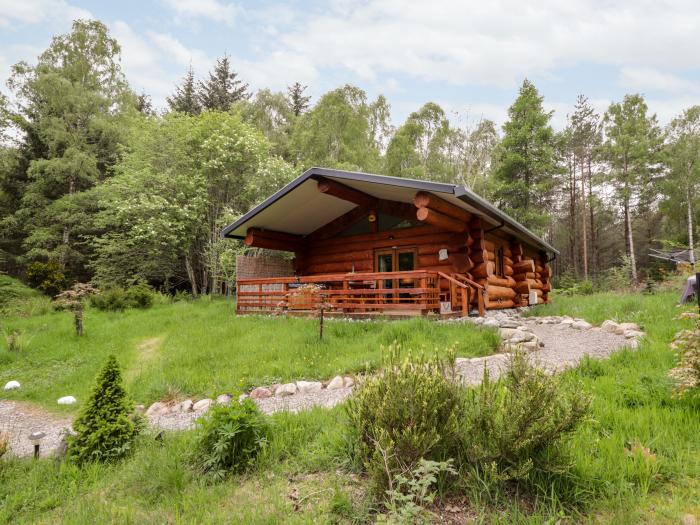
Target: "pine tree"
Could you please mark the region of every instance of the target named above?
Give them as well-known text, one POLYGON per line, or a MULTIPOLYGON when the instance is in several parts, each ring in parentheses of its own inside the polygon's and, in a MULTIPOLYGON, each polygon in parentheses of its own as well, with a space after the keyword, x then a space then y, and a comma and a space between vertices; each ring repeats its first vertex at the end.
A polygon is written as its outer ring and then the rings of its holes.
POLYGON ((504 136, 497 153, 495 176, 497 187, 495 193, 501 207, 527 226, 541 230, 546 223, 549 212, 548 207, 555 175, 559 171, 556 162, 554 133, 549 123, 553 112, 544 111, 543 100, 533 83, 526 79, 519 90, 519 96, 508 111, 509 119, 503 126, 504 136))
POLYGON ((176 87, 175 93, 171 97, 167 97, 167 102, 171 110, 192 115, 198 115, 202 109, 196 89, 193 68, 190 66, 185 76, 181 85, 176 87))
POLYGON ((147 116, 155 115, 155 111, 153 109, 152 101, 150 96, 144 92, 136 96, 136 109, 143 114, 147 116))
POLYGON ((227 55, 218 59, 213 71, 209 73, 209 79, 203 82, 199 82, 199 98, 202 108, 207 110, 222 111, 228 111, 232 104, 240 100, 247 100, 250 96, 248 89, 249 85, 238 79, 238 74, 231 69, 230 61, 227 55))
POLYGON ((302 86, 299 82, 295 82, 293 85, 288 87, 288 98, 293 112, 295 116, 299 116, 307 110, 309 106, 310 96, 305 96, 304 93, 308 86, 302 86))
POLYGON ((111 462, 122 458, 129 453, 139 429, 131 418, 131 403, 123 387, 120 368, 114 355, 110 355, 96 380, 96 385, 86 407, 73 425, 77 435, 71 439, 69 445, 69 454, 77 463, 96 462, 111 462))

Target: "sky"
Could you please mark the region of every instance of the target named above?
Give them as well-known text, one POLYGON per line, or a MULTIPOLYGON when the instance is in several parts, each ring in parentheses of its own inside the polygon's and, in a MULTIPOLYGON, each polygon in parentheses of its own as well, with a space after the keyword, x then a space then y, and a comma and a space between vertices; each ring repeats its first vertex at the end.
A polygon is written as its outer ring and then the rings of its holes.
POLYGON ((122 47, 122 68, 134 91, 149 93, 156 107, 162 108, 191 63, 197 76, 204 77, 217 58, 228 53, 237 72, 254 90, 266 87, 279 91, 296 81, 306 84, 314 101, 325 92, 348 83, 362 87, 371 99, 382 93, 392 106, 392 121, 397 125, 427 101, 437 102, 456 119, 470 125, 485 117, 502 124, 524 78, 532 80, 544 96, 546 108, 554 110, 553 125, 561 130, 578 94, 585 94, 600 112, 627 93, 642 93, 663 124, 689 106, 700 103, 700 0, 579 0, 502 1, 442 0, 418 1, 372 0, 279 1, 181 0, 128 0, 93 2, 77 0, 0 0, 0 78, 7 79, 11 65, 23 59, 31 63, 48 45, 53 34, 68 32, 74 18, 96 18, 105 23, 122 47))

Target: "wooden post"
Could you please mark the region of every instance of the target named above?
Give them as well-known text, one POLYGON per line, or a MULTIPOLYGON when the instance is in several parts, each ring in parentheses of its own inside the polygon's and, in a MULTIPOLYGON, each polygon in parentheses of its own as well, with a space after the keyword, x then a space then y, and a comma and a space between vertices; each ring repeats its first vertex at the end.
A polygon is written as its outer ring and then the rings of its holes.
POLYGON ((467 294, 467 288, 461 288, 461 296, 462 306, 462 316, 466 318, 469 314, 469 306, 467 294))

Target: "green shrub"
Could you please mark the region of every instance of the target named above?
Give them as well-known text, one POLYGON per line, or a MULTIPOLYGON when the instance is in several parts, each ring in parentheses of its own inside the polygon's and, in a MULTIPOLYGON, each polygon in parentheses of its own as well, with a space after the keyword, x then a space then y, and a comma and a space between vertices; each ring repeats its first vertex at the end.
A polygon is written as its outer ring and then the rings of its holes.
POLYGON ((132 405, 123 387, 120 369, 115 357, 111 354, 97 378, 95 388, 85 408, 74 423, 76 435, 69 440, 68 450, 71 458, 78 463, 97 462, 111 462, 125 457, 132 449, 134 441, 139 431, 140 423, 131 419, 132 405))
POLYGON ((481 483, 493 483, 497 486, 507 481, 527 481, 539 476, 557 475, 562 473, 570 466, 563 452, 562 443, 577 427, 588 414, 590 398, 578 388, 568 386, 563 376, 549 375, 531 365, 523 355, 516 354, 510 359, 509 368, 498 381, 491 380, 486 372, 482 384, 468 390, 465 396, 460 427, 460 441, 458 462, 467 475, 479 479, 481 483))
POLYGON ((199 432, 196 448, 196 462, 201 472, 217 480, 221 480, 233 473, 243 472, 253 465, 258 455, 267 442, 268 426, 264 416, 259 412, 254 402, 248 398, 241 403, 233 403, 229 405, 217 405, 211 408, 206 415, 198 420, 199 432))
POLYGON ((4 455, 9 451, 9 447, 10 439, 9 434, 3 431, 0 431, 0 461, 4 455))
POLYGON ((52 297, 55 296, 67 288, 68 284, 67 279, 60 266, 57 261, 50 261, 45 263, 39 262, 35 262, 29 265, 27 269, 27 278, 31 286, 52 297))
MULTIPOLYGON (((351 452, 361 463, 372 479, 376 495, 382 494, 389 488, 391 477, 412 471, 421 459, 439 461, 448 459, 455 440, 458 415, 461 399, 459 387, 447 377, 450 371, 440 360, 421 357, 414 360, 407 359, 401 360, 399 347, 392 345, 386 355, 383 370, 365 381, 346 405, 350 431, 349 442, 354 448, 351 452)), ((448 363, 454 362, 454 355, 448 355, 448 363)))
POLYGON ((91 297, 91 305, 99 310, 108 311, 121 311, 130 308, 135 308, 146 309, 152 307, 154 300, 154 292, 144 283, 139 283, 126 289, 119 287, 114 287, 106 289, 99 294, 91 297))

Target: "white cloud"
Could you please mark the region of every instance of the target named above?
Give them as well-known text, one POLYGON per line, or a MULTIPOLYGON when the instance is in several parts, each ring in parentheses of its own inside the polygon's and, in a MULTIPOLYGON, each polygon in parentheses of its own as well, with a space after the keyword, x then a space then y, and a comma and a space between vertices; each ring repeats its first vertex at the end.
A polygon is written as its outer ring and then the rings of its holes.
POLYGON ((72 5, 62 0, 0 0, 0 27, 11 27, 15 24, 35 24, 44 23, 48 21, 56 21, 60 22, 71 21, 80 18, 93 18, 90 12, 86 10, 72 5))
POLYGON ((699 85, 676 75, 670 73, 666 73, 652 68, 644 67, 623 67, 620 72, 619 83, 624 87, 631 90, 639 92, 656 91, 661 92, 676 93, 681 92, 698 91, 699 85))
POLYGON ((212 65, 211 61, 204 51, 197 49, 191 49, 187 47, 171 35, 163 33, 149 32, 148 35, 151 40, 158 48, 161 52, 170 57, 176 62, 184 66, 189 66, 189 64, 195 64, 200 68, 207 69, 212 65))
POLYGON ((514 0, 495 2, 448 0, 409 3, 398 0, 369 0, 359 4, 343 2, 331 3, 324 12, 308 13, 303 22, 286 29, 270 46, 277 53, 299 62, 306 62, 316 69, 343 68, 353 75, 368 80, 387 74, 408 73, 421 79, 458 85, 515 86, 526 76, 550 75, 557 67, 585 62, 628 67, 650 67, 689 68, 700 67, 700 55, 694 52, 698 42, 696 29, 700 21, 700 3, 684 0, 648 1, 623 4, 597 0, 586 0, 575 4, 558 0, 545 0, 536 4, 514 0))
POLYGON ((233 3, 223 3, 216 0, 163 0, 164 4, 171 8, 176 14, 178 18, 182 21, 192 18, 202 18, 211 20, 217 22, 222 22, 230 25, 234 22, 238 9, 233 3))

